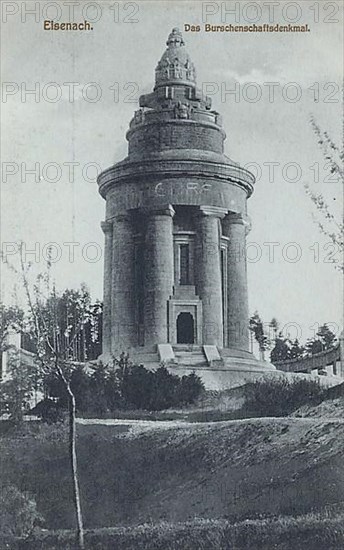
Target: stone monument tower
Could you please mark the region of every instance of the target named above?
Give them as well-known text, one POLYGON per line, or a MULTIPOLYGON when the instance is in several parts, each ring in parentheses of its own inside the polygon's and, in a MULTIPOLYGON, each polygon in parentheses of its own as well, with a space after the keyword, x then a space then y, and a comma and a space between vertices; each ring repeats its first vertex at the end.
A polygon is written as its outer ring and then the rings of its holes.
POLYGON ((253 190, 254 176, 224 154, 225 133, 222 128, 220 115, 211 108, 211 100, 197 88, 195 68, 186 50, 183 38, 178 29, 173 29, 167 40, 167 48, 156 66, 154 92, 140 97, 140 108, 135 112, 126 136, 129 144, 128 157, 101 173, 98 180, 100 193, 106 201, 106 219, 102 226, 105 236, 104 298, 103 323, 103 356, 118 355, 124 351, 136 362, 142 363, 147 367, 157 367, 162 361, 175 372, 183 374, 189 369, 199 371, 209 388, 234 385, 246 374, 270 370, 273 366, 257 361, 249 351, 248 324, 248 304, 245 241, 250 225, 246 212, 246 203, 253 190))

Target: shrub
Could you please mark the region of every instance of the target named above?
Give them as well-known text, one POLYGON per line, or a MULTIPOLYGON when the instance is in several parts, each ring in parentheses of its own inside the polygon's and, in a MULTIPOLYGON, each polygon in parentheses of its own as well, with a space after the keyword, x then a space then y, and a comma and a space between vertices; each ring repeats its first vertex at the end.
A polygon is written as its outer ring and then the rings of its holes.
POLYGON ((166 367, 161 367, 155 371, 149 371, 142 366, 132 366, 127 368, 124 374, 121 388, 123 397, 126 403, 131 405, 139 409, 144 409, 152 411, 157 411, 183 405, 194 402, 204 390, 204 386, 200 378, 194 373, 181 378, 176 375, 170 373, 166 367))
POLYGON ((301 406, 310 403, 320 402, 323 392, 318 380, 300 379, 292 379, 282 378, 280 379, 272 379, 262 380, 246 384, 244 388, 244 395, 246 400, 244 406, 246 414, 253 416, 283 416, 289 414, 301 406))
POLYGON ((181 380, 179 391, 179 402, 182 404, 190 404, 195 402, 204 391, 205 389, 204 385, 200 377, 198 377, 194 372, 189 375, 184 375, 181 380))
POLYGON ((40 418, 45 422, 50 423, 55 423, 63 420, 65 415, 64 414, 64 409, 60 401, 50 398, 45 398, 36 405, 30 412, 40 418))
POLYGON ((144 368, 143 365, 134 365, 122 370, 121 377, 120 390, 124 400, 127 405, 139 409, 150 409, 150 405, 152 401, 152 397, 154 381, 154 373, 144 368))
POLYGON ((43 517, 37 512, 36 503, 28 494, 20 492, 18 488, 11 485, 7 485, 0 490, 0 535, 2 538, 7 537, 26 537, 31 534, 35 526, 42 521, 43 517))
POLYGON ((181 380, 179 377, 169 372, 166 367, 161 367, 153 373, 153 384, 152 386, 150 403, 147 403, 149 410, 161 410, 173 407, 180 403, 180 398, 179 391, 181 380))
POLYGON ((341 384, 327 388, 324 391, 324 397, 323 395, 324 400, 331 400, 344 397, 344 383, 341 383, 341 384))
MULTIPOLYGON (((161 367, 154 371, 147 370, 143 365, 132 365, 126 357, 122 357, 112 365, 97 364, 92 371, 79 367, 71 374, 70 384, 75 397, 78 412, 101 416, 118 410, 139 409, 150 411, 157 411, 193 403, 204 390, 204 386, 200 378, 194 372, 187 376, 180 377, 170 373, 166 367, 161 367)), ((49 394, 57 399, 58 405, 54 405, 51 399, 45 400, 32 412, 49 421, 59 420, 59 412, 68 406, 65 389, 59 380, 54 376, 46 379, 46 384, 49 394)))

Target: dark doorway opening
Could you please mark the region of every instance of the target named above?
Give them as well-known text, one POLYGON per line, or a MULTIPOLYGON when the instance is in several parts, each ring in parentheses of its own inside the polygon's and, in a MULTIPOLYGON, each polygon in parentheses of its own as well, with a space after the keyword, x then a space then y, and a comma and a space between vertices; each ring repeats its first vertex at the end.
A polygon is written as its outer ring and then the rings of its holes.
POLYGON ((177 343, 184 344, 194 344, 194 321, 193 316, 187 312, 183 312, 178 315, 177 322, 177 343))

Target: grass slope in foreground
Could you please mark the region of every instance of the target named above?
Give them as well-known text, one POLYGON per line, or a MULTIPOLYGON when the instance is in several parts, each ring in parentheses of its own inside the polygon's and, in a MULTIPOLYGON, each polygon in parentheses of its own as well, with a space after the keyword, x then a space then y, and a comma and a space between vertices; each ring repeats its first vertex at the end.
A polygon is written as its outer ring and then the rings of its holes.
MULTIPOLYGON (((336 505, 342 501, 344 490, 343 448, 344 424, 339 419, 286 417, 282 418, 262 418, 200 424, 137 422, 133 421, 117 425, 99 424, 93 421, 78 425, 78 451, 82 499, 86 528, 94 528, 162 521, 175 522, 191 520, 196 517, 239 521, 249 518, 284 515, 295 516, 322 509, 326 505, 336 505)), ((0 440, 1 452, 0 474, 2 483, 12 483, 22 491, 29 491, 34 497, 49 529, 68 529, 74 526, 70 473, 65 435, 58 429, 36 427, 38 433, 27 431, 22 434, 3 436, 0 440)))

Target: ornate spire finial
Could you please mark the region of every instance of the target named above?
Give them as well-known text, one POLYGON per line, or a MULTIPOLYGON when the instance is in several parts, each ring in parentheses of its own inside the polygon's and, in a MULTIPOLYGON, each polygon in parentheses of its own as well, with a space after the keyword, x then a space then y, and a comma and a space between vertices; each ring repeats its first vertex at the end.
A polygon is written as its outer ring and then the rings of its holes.
POLYGON ((173 28, 171 33, 169 35, 168 39, 166 43, 168 47, 184 46, 185 44, 181 33, 179 29, 177 28, 173 28))
POLYGON ((173 28, 166 43, 167 47, 158 64, 156 70, 156 86, 166 86, 166 84, 177 83, 181 83, 183 82, 193 86, 195 85, 195 68, 187 52, 181 32, 178 28, 173 28))

